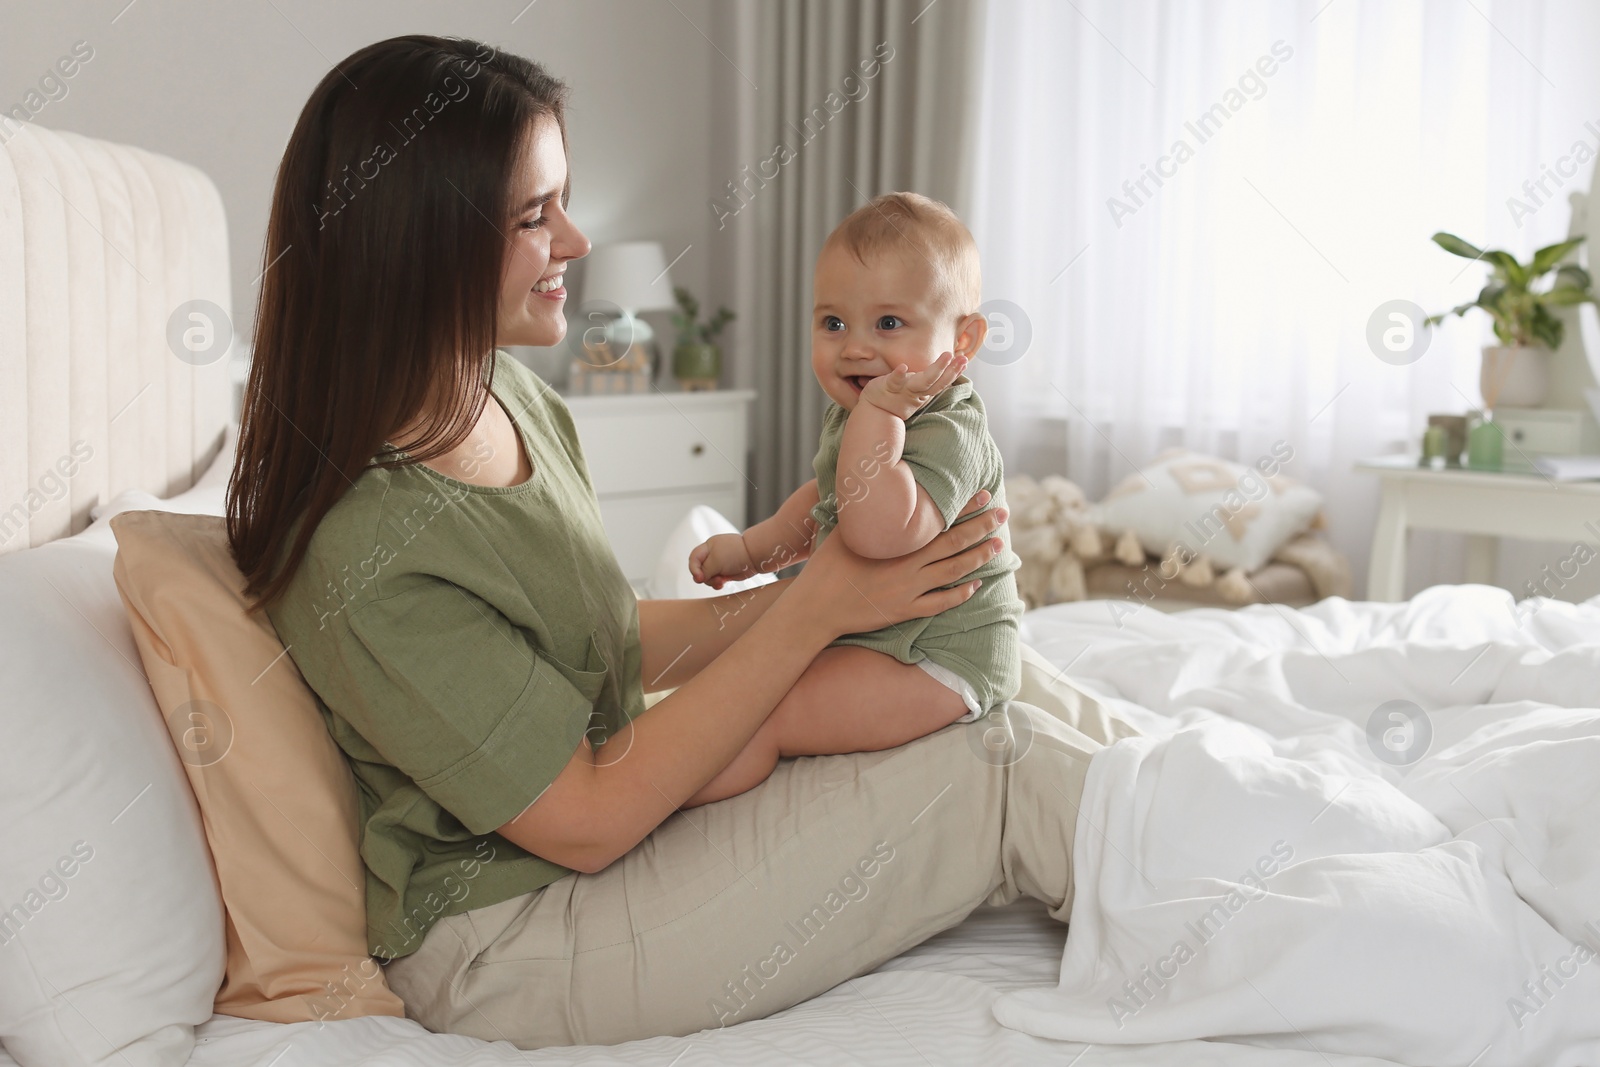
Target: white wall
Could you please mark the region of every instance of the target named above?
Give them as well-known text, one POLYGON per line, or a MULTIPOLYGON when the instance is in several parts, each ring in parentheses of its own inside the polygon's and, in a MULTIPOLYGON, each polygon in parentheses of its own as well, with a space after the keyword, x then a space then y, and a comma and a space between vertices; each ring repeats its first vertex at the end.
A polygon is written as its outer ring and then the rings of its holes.
MULTIPOLYGON (((221 190, 230 225, 235 327, 248 337, 272 182, 283 148, 309 92, 331 66, 361 46, 390 36, 418 32, 475 38, 542 62, 572 86, 569 120, 573 179, 572 214, 595 244, 624 239, 659 239, 669 258, 694 245, 672 269, 672 278, 715 306, 721 294, 707 292, 709 256, 713 67, 723 62, 705 36, 726 20, 715 0, 644 3, 628 0, 508 0, 471 4, 400 0, 266 0, 224 5, 193 0, 107 0, 8 2, 0 6, 0 111, 19 103, 78 41, 88 42, 94 56, 65 82, 66 96, 45 104, 34 120, 43 126, 136 145, 194 164, 211 176, 221 190)), ((668 329, 664 315, 649 317, 662 333, 668 329)))

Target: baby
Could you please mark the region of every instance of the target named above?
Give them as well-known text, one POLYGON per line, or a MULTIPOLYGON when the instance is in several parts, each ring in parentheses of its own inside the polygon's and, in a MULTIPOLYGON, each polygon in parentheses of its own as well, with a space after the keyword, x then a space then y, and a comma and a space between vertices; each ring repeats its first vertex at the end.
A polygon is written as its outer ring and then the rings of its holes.
MULTIPOLYGON (((916 551, 948 527, 979 489, 992 494, 988 508, 1004 507, 1001 454, 987 431, 985 408, 962 370, 983 344, 988 323, 978 311, 982 279, 976 246, 966 227, 944 204, 917 194, 895 193, 877 197, 845 219, 824 242, 814 273, 812 369, 828 398, 813 479, 795 492, 773 516, 740 534, 715 535, 690 553, 693 580, 715 587, 804 560, 827 536, 838 535, 859 555, 888 559, 916 551)), ((898 746, 955 722, 969 721, 1016 695, 1020 685, 1019 619, 1024 608, 1013 577, 1019 563, 1004 525, 996 532, 1008 546, 975 572, 983 583, 969 600, 936 616, 840 637, 820 653, 737 757, 687 803, 702 804, 747 791, 770 775, 780 757, 868 751, 898 746)))

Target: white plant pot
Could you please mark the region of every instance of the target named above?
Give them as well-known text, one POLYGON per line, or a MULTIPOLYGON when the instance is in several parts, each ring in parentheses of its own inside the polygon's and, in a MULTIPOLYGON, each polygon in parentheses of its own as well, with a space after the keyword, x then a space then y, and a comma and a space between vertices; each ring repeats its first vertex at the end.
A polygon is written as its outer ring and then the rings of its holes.
POLYGON ((1503 407, 1524 408, 1539 407, 1545 399, 1548 387, 1548 366, 1549 350, 1541 345, 1524 347, 1488 346, 1483 347, 1480 374, 1480 388, 1486 407, 1497 409, 1503 407))

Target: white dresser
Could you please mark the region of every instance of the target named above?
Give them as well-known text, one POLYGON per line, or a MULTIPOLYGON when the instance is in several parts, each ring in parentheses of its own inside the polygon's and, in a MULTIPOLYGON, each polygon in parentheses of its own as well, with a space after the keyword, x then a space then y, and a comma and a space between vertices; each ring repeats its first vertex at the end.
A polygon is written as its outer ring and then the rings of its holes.
POLYGON ((746 524, 748 422, 753 390, 722 390, 610 396, 563 395, 574 419, 609 537, 626 576, 637 586, 652 576, 667 535, 695 504, 710 505, 741 527, 746 524))

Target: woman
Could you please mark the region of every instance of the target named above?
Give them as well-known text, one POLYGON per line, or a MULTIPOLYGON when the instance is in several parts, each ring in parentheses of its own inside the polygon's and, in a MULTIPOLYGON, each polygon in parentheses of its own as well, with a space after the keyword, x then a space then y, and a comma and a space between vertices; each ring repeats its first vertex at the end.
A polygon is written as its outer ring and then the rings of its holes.
MULTIPOLYGON (((276 180, 239 455, 229 493, 229 533, 238 565, 313 690, 359 782, 371 949, 412 1015, 431 1028, 537 1047, 677 1034, 762 1016, 814 995, 955 924, 980 903, 1033 895, 1067 918, 1076 807, 1094 740, 1030 706, 1015 713, 1032 738, 1025 759, 994 757, 980 725, 951 728, 892 751, 789 762, 752 792, 683 815, 678 808, 734 758, 816 655, 835 637, 941 611, 973 593, 962 579, 999 548, 992 511, 958 523, 922 551, 897 560, 867 561, 830 538, 796 579, 713 600, 636 602, 608 547, 570 417, 557 395, 494 346, 561 342, 565 267, 590 247, 569 217, 563 86, 537 65, 472 42, 406 36, 361 49, 321 82, 302 111, 276 180), (646 712, 642 692, 677 688, 646 712)), ((1071 719, 1075 706, 1035 674, 1022 695, 1071 719)))

